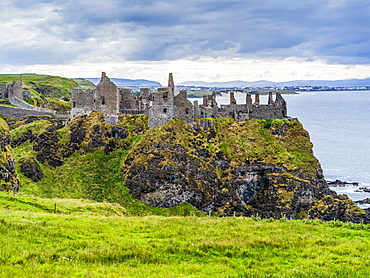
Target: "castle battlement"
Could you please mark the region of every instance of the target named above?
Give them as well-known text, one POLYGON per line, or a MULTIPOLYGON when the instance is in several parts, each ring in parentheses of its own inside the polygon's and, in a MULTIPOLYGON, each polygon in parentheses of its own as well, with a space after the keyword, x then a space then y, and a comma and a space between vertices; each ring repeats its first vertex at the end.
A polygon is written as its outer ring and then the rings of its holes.
POLYGON ((195 119, 206 117, 231 117, 238 121, 244 121, 252 119, 281 119, 287 117, 287 108, 286 103, 280 93, 276 93, 275 101, 271 92, 269 94, 268 103, 265 105, 260 104, 259 94, 256 94, 254 104, 250 94, 246 94, 246 99, 245 104, 237 104, 234 93, 230 93, 230 104, 218 106, 215 93, 203 97, 203 103, 198 105, 198 101, 192 102, 188 100, 186 90, 180 91, 178 95, 175 95, 175 87, 172 73, 169 74, 168 87, 162 88, 158 88, 156 92, 150 93, 150 89, 142 88, 139 95, 133 95, 131 89, 123 88, 118 88, 103 72, 101 79, 96 89, 92 90, 72 89, 72 102, 71 117, 72 119, 80 115, 87 115, 92 111, 98 111, 104 113, 106 122, 117 124, 119 113, 134 114, 149 114, 149 128, 165 125, 170 120, 177 117, 192 125, 195 119))

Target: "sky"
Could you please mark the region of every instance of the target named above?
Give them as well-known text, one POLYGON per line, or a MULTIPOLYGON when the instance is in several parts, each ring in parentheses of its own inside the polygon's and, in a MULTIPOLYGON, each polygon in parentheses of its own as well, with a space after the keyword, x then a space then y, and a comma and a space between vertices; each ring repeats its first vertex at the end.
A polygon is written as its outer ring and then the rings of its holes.
POLYGON ((33 73, 59 75, 66 77, 99 77, 104 70, 109 77, 152 80, 165 84, 169 72, 174 73, 175 83, 186 81, 203 81, 207 82, 240 80, 247 81, 267 80, 275 82, 295 80, 334 80, 370 77, 370 1, 358 0, 227 0, 160 0, 72 0, 0 0, 0 73, 33 73))

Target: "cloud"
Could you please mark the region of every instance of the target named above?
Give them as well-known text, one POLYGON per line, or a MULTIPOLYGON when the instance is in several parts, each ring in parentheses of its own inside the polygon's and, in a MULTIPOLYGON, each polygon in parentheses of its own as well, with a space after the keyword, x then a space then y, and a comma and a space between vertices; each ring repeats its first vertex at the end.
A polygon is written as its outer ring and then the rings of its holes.
POLYGON ((197 0, 181 1, 159 0, 74 0, 7 0, 0 3, 0 21, 2 25, 2 34, 0 59, 3 64, 59 64, 106 61, 118 62, 133 61, 152 61, 211 58, 280 59, 295 57, 313 61, 320 59, 335 64, 370 64, 370 41, 366 36, 370 30, 367 16, 370 12, 370 2, 357 0, 314 0, 310 1, 282 0, 253 0, 249 1, 239 0, 197 0))

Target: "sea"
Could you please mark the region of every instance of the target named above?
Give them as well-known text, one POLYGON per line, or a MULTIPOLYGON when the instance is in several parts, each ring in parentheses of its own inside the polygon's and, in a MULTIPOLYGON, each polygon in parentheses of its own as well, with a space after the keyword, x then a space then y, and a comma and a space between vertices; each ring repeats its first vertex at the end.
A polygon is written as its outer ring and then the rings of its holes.
MULTIPOLYGON (((313 150, 315 155, 319 160, 323 169, 326 180, 331 181, 340 180, 350 182, 358 182, 360 186, 334 187, 330 188, 340 194, 347 194, 353 201, 370 198, 370 193, 354 191, 362 187, 370 187, 370 91, 317 91, 313 92, 304 92, 294 95, 283 95, 288 107, 288 115, 293 118, 298 118, 310 135, 310 139, 314 146, 313 150)), ((229 100, 228 96, 222 96, 217 98, 218 104, 228 104, 229 100)), ((245 96, 237 95, 236 99, 239 104, 245 103, 245 96)), ((261 104, 267 104, 267 96, 261 96, 261 104)), ((362 208, 369 208, 370 205, 358 205, 362 208)))

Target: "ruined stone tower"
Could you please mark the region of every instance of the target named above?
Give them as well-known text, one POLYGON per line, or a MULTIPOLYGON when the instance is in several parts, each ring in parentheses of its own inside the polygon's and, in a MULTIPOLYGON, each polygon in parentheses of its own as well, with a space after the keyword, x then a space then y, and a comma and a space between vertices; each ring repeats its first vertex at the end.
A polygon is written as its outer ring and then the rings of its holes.
POLYGON ((118 122, 119 106, 119 102, 117 86, 107 77, 105 72, 103 72, 99 83, 96 88, 95 93, 95 110, 102 112, 105 116, 105 121, 108 123, 115 124, 118 122))
POLYGON ((149 110, 149 120, 148 124, 149 128, 151 128, 164 125, 166 123, 170 120, 177 116, 178 112, 177 108, 175 105, 174 89, 174 85, 172 73, 170 73, 168 82, 169 88, 159 88, 157 92, 153 93, 153 99, 152 106, 149 110))
POLYGON ((173 74, 171 73, 169 73, 168 86, 168 88, 169 92, 174 93, 175 91, 175 87, 173 78, 173 74))
POLYGON ((86 115, 90 114, 94 110, 104 113, 104 119, 107 123, 114 124, 118 123, 119 107, 119 100, 117 87, 106 75, 103 71, 100 82, 94 90, 89 89, 85 90, 78 88, 72 90, 72 102, 71 117, 72 119, 80 115, 86 115))
POLYGON ((73 119, 78 116, 83 115, 89 115, 94 109, 95 90, 91 90, 91 89, 84 90, 80 88, 74 88, 72 91, 71 97, 72 103, 72 107, 70 113, 71 119, 73 119))

